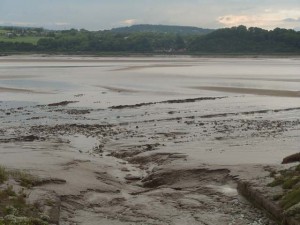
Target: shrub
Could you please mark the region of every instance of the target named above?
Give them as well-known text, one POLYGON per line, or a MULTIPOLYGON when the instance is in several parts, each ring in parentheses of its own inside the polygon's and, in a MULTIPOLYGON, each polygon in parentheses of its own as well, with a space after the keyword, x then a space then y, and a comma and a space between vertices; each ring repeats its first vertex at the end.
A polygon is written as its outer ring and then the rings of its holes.
POLYGON ((1 166, 0 167, 0 184, 4 183, 8 178, 8 174, 5 168, 1 166))

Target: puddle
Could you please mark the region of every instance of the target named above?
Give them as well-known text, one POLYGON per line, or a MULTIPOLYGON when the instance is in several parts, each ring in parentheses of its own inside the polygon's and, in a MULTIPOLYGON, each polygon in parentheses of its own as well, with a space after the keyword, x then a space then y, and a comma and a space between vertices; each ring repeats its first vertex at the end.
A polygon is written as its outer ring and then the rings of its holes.
POLYGON ((236 188, 228 185, 207 185, 206 187, 210 188, 225 195, 230 196, 238 196, 238 192, 236 188))
POLYGON ((62 136, 62 138, 67 139, 70 141, 70 145, 76 150, 82 152, 88 153, 92 153, 94 148, 96 148, 100 143, 98 138, 92 137, 87 137, 84 135, 79 135, 79 134, 75 136, 62 136))

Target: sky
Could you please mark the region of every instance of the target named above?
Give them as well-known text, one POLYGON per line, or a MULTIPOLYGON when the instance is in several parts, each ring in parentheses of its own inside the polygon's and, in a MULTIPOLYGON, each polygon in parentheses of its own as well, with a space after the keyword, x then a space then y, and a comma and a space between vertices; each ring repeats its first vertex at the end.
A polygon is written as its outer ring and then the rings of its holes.
POLYGON ((300 0, 111 0, 107 1, 101 0, 0 0, 0 25, 26 26, 35 27, 42 27, 50 29, 67 29, 74 28, 78 29, 97 30, 110 29, 115 27, 128 26, 135 24, 153 24, 176 25, 195 26, 205 28, 219 28, 243 25, 248 27, 255 26, 270 30, 277 27, 300 30, 300 0))

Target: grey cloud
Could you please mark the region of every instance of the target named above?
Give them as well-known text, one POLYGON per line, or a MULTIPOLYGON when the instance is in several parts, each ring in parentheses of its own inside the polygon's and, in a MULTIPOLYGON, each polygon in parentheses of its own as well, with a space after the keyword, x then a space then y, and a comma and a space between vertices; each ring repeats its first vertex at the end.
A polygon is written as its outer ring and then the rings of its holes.
POLYGON ((287 18, 281 21, 286 22, 300 22, 300 17, 296 19, 294 18, 287 18))
MULTIPOLYGON (((136 23, 162 24, 173 25, 188 25, 209 28, 217 28, 227 26, 219 22, 219 18, 230 15, 234 19, 242 16, 250 18, 257 18, 257 15, 261 15, 269 8, 274 11, 300 9, 299 4, 299 0, 285 0, 284 2, 279 0, 225 0, 188 0, 184 1, 176 0, 138 0, 112 0, 108 1, 102 0, 35 0, 0 0, 0 21, 17 21, 21 23, 35 24, 35 26, 41 26, 54 29, 83 28, 93 30, 109 29, 115 27, 136 23)), ((280 26, 287 27, 299 21, 291 21, 291 18, 297 18, 299 15, 290 15, 278 18, 292 17, 284 21, 279 21, 275 26, 280 26)), ((253 19, 248 23, 253 23, 253 19)))

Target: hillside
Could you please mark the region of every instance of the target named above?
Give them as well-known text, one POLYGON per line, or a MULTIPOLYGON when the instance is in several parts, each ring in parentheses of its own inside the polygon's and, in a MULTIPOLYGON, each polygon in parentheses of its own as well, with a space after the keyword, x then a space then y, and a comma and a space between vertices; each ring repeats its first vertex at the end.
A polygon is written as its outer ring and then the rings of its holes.
POLYGON ((123 33, 147 32, 158 33, 169 33, 173 34, 190 35, 194 34, 197 35, 202 35, 207 34, 213 31, 212 29, 205 29, 196 27, 188 26, 179 26, 159 25, 155 25, 141 24, 139 25, 135 25, 127 27, 123 27, 111 29, 112 32, 123 33))
POLYGON ((219 29, 215 31, 204 36, 197 37, 190 42, 188 47, 191 52, 212 53, 253 53, 257 54, 272 53, 300 53, 300 32, 293 30, 283 29, 277 28, 270 31, 255 27, 248 28, 244 26, 239 26, 237 27, 219 29))
MULTIPOLYGON (((175 31, 176 26, 161 26, 169 29, 170 33, 164 32, 147 31, 124 32, 106 31, 99 31, 95 32, 84 30, 78 30, 74 29, 61 31, 29 30, 23 30, 21 34, 16 31, 12 31, 8 34, 4 32, 0 33, 0 53, 19 52, 62 53, 78 53, 82 54, 89 53, 97 54, 106 53, 134 53, 199 54, 296 54, 300 54, 300 33, 294 30, 290 30, 277 28, 270 31, 253 27, 249 28, 242 26, 215 30, 207 34, 186 34, 172 33, 171 30, 175 31)), ((129 29, 136 29, 140 26, 134 26, 129 29)), ((181 27, 183 33, 184 28, 181 27)))
POLYGON ((38 40, 44 37, 47 37, 48 32, 46 31, 42 28, 20 27, 9 26, 5 27, 6 26, 0 26, 0 42, 20 43, 22 43, 37 44, 38 40))

